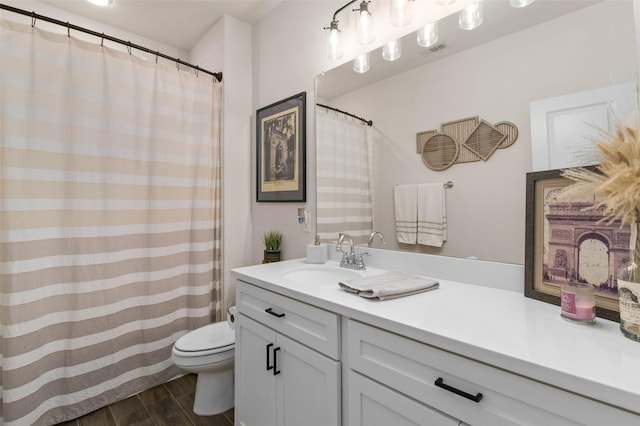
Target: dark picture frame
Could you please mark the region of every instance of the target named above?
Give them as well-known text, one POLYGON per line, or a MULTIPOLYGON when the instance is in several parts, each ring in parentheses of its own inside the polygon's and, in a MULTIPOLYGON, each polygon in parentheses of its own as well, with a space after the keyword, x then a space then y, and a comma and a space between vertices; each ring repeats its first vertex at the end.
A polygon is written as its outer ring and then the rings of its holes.
POLYGON ((302 92, 257 110, 256 119, 256 157, 257 171, 256 175, 257 185, 256 202, 306 202, 306 92, 302 92))
MULTIPOLYGON (((622 225, 619 220, 609 224, 608 220, 602 221, 604 208, 588 210, 597 200, 595 196, 581 200, 567 201, 557 200, 555 196, 563 188, 571 184, 571 180, 562 176, 562 169, 526 173, 526 224, 525 247, 525 296, 560 306, 560 287, 563 282, 585 282, 595 287, 596 303, 596 316, 620 322, 618 302, 616 273, 621 264, 629 260, 630 229, 628 224, 622 225)), ((595 167, 591 166, 586 168, 596 171, 595 167)))

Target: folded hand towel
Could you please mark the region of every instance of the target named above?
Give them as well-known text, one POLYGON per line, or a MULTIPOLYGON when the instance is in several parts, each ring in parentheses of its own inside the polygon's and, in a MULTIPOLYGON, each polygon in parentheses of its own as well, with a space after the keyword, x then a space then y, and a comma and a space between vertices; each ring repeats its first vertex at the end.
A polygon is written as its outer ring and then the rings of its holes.
POLYGON ((390 271, 379 275, 368 277, 359 278, 352 280, 339 282, 339 286, 345 290, 367 298, 377 298, 380 300, 392 299, 428 291, 439 287, 439 282, 434 279, 407 274, 399 271, 390 271))
POLYGON ((397 240, 399 243, 412 244, 416 244, 417 240, 418 205, 417 204, 418 198, 417 185, 396 185, 394 188, 394 197, 396 228, 397 240))
POLYGON ((419 244, 441 247, 447 238, 447 226, 445 190, 442 183, 433 183, 417 185, 418 199, 418 233, 417 240, 419 244))

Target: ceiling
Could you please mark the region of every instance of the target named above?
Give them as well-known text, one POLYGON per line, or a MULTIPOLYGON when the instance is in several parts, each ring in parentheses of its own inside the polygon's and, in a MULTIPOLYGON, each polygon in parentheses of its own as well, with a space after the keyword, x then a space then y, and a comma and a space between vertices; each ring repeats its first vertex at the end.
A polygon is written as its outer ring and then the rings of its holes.
POLYGON ((93 5, 84 0, 40 0, 42 2, 87 18, 107 24, 183 50, 191 50, 210 28, 225 14, 250 24, 256 23, 274 9, 283 0, 114 0, 110 6, 100 7, 93 5))

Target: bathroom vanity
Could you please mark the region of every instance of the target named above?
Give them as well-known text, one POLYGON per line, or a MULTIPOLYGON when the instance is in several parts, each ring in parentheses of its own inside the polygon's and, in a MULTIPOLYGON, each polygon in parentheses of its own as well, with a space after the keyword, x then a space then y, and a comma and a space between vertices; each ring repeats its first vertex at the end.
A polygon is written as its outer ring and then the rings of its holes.
POLYGON ((235 269, 237 317, 236 326, 236 389, 235 413, 236 425, 467 425, 640 425, 640 345, 621 336, 616 323, 598 318, 595 326, 579 325, 562 320, 559 307, 524 297, 521 290, 523 273, 520 266, 473 260, 371 250, 366 275, 394 268, 439 279, 440 289, 393 300, 368 300, 340 289, 337 281, 360 273, 339 268, 335 260, 323 265, 309 265, 302 259, 235 269))

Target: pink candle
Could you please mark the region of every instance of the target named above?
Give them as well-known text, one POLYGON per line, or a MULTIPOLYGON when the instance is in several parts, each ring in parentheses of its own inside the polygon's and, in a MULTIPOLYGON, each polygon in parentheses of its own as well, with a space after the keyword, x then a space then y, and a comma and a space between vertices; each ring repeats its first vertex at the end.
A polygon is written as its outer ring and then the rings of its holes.
POLYGON ((571 286, 567 285, 562 287, 561 296, 561 312, 563 317, 575 320, 582 323, 592 323, 595 318, 595 301, 592 288, 585 286, 579 288, 575 285, 571 286))
POLYGON ((589 320, 593 318, 594 306, 591 304, 581 304, 577 303, 575 307, 576 311, 574 316, 578 319, 582 319, 589 320))

